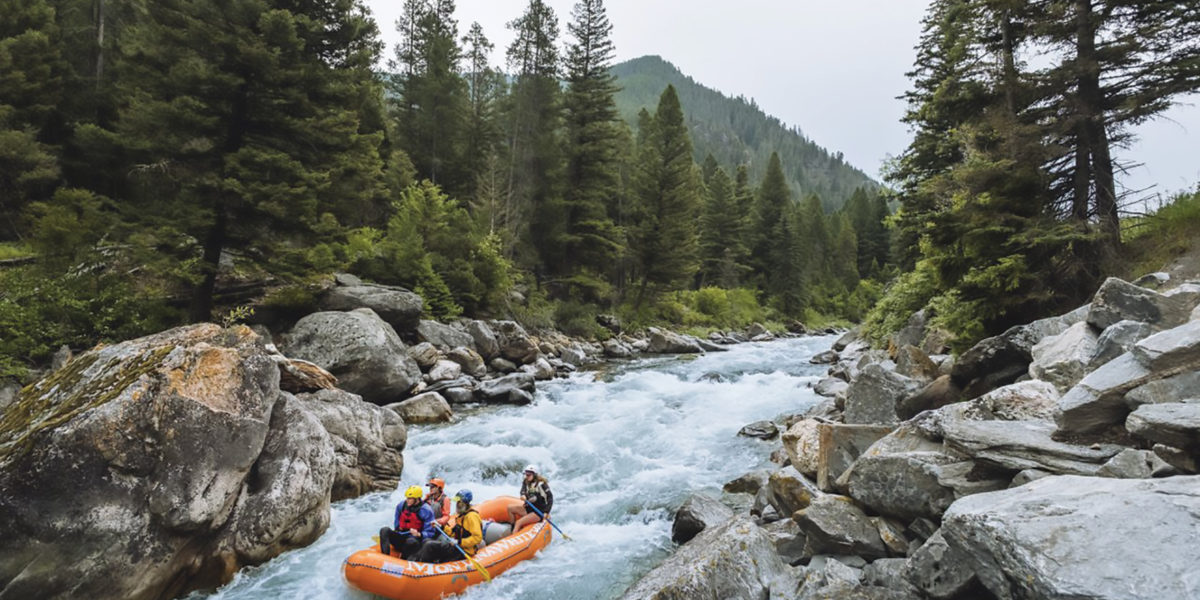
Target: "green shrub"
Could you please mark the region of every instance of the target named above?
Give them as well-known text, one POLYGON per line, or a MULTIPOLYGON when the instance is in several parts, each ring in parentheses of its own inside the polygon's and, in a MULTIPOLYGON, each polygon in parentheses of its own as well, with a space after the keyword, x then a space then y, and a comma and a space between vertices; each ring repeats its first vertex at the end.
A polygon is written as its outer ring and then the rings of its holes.
POLYGON ((878 302, 868 313, 863 323, 864 331, 869 339, 876 343, 881 343, 887 336, 903 327, 910 315, 924 307, 937 293, 937 281, 931 265, 925 261, 920 261, 914 270, 899 276, 888 285, 878 302))

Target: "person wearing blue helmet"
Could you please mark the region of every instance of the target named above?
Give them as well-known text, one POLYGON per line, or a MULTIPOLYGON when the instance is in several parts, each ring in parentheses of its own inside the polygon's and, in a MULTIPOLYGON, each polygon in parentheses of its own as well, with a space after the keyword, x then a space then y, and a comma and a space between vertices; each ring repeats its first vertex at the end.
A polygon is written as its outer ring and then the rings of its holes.
POLYGON ((425 543, 414 559, 419 562, 442 563, 460 559, 462 555, 455 546, 455 542, 469 556, 474 556, 483 540, 482 521, 477 511, 472 507, 473 495, 469 489, 461 489, 453 498, 456 505, 456 524, 452 527, 447 525, 443 529, 453 541, 443 538, 425 543))

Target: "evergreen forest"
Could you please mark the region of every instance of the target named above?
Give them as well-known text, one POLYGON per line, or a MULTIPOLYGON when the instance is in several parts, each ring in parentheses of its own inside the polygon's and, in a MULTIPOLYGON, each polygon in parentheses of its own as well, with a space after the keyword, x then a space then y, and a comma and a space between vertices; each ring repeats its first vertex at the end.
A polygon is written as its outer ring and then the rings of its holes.
POLYGON ((586 337, 609 336, 595 316, 610 313, 630 327, 661 323, 692 330, 741 327, 758 320, 777 328, 863 322, 878 340, 922 307, 961 345, 1079 302, 1129 254, 1132 196, 1119 185, 1123 164, 1113 157, 1131 138, 1130 130, 1200 87, 1200 8, 1195 3, 1119 0, 932 0, 905 97, 914 140, 889 166, 883 186, 740 96, 731 100, 694 82, 658 56, 614 64, 613 28, 602 0, 579 0, 568 15, 532 0, 507 24, 514 38, 495 66, 488 33, 448 0, 405 0, 396 24, 376 23, 361 0, 0 0, 0 320, 0 378, 20 379, 64 345, 78 349, 190 322, 281 319, 310 310, 320 286, 338 271, 419 292, 430 318, 503 317, 586 337), (395 26, 401 42, 386 48, 378 28, 395 26))

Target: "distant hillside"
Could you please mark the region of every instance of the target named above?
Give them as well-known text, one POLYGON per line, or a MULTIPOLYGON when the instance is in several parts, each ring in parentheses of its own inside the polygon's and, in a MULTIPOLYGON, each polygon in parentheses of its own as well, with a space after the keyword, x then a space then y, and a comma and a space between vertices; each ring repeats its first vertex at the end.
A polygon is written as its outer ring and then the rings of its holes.
POLYGON ((612 69, 623 89, 616 96, 619 111, 630 126, 636 128, 636 116, 643 107, 653 113, 661 94, 669 83, 675 86, 688 121, 697 162, 701 162, 710 153, 732 174, 738 164, 749 163, 752 182, 762 179, 771 151, 778 151, 794 197, 798 199, 810 193, 819 194, 827 209, 839 208, 859 186, 878 187, 877 183, 862 171, 844 162, 840 153, 833 155, 806 138, 795 128, 790 129, 781 121, 764 113, 754 102, 743 97, 732 98, 698 83, 658 56, 645 56, 615 65, 612 69))

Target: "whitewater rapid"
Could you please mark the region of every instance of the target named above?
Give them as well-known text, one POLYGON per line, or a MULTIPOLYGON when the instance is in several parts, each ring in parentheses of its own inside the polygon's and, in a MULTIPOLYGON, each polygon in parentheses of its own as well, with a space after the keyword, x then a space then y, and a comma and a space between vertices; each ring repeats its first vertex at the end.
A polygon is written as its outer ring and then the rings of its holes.
POLYGON ((732 346, 729 351, 692 358, 647 358, 578 373, 569 378, 539 384, 532 406, 470 407, 460 411, 457 423, 410 427, 401 487, 334 504, 329 530, 312 546, 286 553, 261 566, 242 570, 230 584, 211 594, 193 594, 192 599, 365 599, 371 596, 348 589, 341 575, 341 564, 348 554, 371 545, 371 536, 389 523, 404 486, 424 484, 431 475, 446 479, 449 493, 468 487, 478 500, 518 492, 521 469, 530 462, 542 467, 556 497, 552 518, 573 540, 559 538, 533 560, 523 562, 489 584, 475 586, 459 597, 465 600, 536 599, 614 599, 669 554, 672 511, 692 492, 720 495, 722 484, 748 471, 769 466, 768 456, 779 444, 736 436, 743 425, 804 410, 819 400, 810 387, 825 370, 808 362, 809 357, 830 347, 833 337, 807 337, 732 346))

